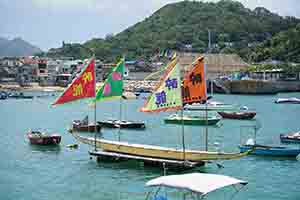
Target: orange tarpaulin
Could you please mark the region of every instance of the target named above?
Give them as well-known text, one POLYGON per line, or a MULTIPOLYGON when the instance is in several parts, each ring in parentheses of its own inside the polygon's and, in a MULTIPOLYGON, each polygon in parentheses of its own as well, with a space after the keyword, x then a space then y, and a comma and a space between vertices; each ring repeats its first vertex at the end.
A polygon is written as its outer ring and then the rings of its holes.
POLYGON ((184 104, 199 103, 206 101, 207 97, 206 84, 205 74, 204 57, 199 57, 193 64, 191 68, 186 74, 183 81, 182 94, 183 102, 184 104))

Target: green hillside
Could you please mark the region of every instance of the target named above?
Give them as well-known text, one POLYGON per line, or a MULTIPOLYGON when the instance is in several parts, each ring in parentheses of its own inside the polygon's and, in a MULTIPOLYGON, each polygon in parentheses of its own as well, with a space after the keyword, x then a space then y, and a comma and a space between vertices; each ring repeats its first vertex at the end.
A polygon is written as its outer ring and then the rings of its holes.
POLYGON ((280 32, 270 39, 267 40, 255 48, 251 55, 252 59, 255 61, 261 61, 269 59, 276 60, 278 60, 288 62, 293 62, 300 63, 300 24, 299 24, 294 28, 290 28, 289 30, 280 32))
POLYGON ((163 49, 186 50, 197 52, 206 52, 208 44, 208 29, 211 32, 212 52, 236 52, 245 57, 249 57, 250 51, 249 46, 255 46, 259 43, 264 41, 279 32, 296 26, 300 20, 293 17, 282 17, 269 11, 264 8, 257 8, 254 10, 247 9, 241 3, 228 0, 223 0, 216 3, 209 3, 194 1, 185 1, 166 5, 157 11, 151 16, 118 34, 109 36, 104 39, 92 39, 83 44, 70 44, 58 49, 51 49, 49 55, 57 55, 62 54, 66 56, 83 57, 89 54, 87 48, 91 48, 95 49, 96 55, 103 60, 110 61, 121 55, 126 55, 127 58, 132 59, 143 57, 149 57, 163 49))

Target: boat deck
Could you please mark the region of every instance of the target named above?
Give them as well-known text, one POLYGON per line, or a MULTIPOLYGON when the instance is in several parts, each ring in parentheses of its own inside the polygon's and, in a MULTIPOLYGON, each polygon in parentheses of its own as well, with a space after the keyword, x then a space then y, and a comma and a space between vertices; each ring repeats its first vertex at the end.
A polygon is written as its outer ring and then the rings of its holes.
POLYGON ((204 166, 205 162, 203 161, 199 162, 195 162, 178 160, 174 160, 157 158, 148 157, 132 155, 128 154, 119 153, 102 151, 89 151, 90 156, 95 156, 98 162, 99 161, 103 160, 118 161, 123 161, 134 160, 142 162, 146 167, 146 165, 158 167, 162 167, 162 168, 166 167, 170 169, 182 170, 194 168, 200 166, 204 166))

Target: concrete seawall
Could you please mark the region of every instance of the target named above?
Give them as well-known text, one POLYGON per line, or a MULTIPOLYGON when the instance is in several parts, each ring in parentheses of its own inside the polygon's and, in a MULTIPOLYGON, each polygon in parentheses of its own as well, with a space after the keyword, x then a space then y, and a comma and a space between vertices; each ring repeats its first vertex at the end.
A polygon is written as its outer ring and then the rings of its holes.
POLYGON ((247 80, 246 80, 236 80, 232 81, 227 81, 224 83, 226 88, 228 88, 231 94, 274 94, 278 93, 277 87, 272 82, 268 81, 247 80))
POLYGON ((274 82, 276 86, 278 91, 281 92, 300 92, 300 81, 276 81, 278 82, 274 82))
POLYGON ((254 80, 235 80, 231 81, 224 81, 222 86, 226 87, 230 94, 275 94, 281 92, 300 92, 300 81, 274 81, 254 80))

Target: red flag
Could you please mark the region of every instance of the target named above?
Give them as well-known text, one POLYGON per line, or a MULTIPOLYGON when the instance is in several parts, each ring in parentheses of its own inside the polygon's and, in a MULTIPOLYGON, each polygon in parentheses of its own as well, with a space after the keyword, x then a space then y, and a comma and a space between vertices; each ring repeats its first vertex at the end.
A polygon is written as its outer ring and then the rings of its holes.
POLYGON ((85 68, 80 74, 80 75, 73 80, 71 84, 63 93, 60 97, 56 99, 56 100, 52 105, 64 104, 65 103, 85 98, 95 97, 95 69, 94 71, 95 65, 95 60, 91 59, 85 68))

